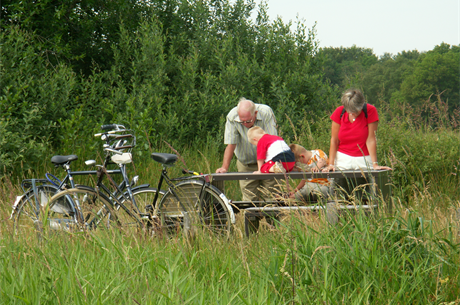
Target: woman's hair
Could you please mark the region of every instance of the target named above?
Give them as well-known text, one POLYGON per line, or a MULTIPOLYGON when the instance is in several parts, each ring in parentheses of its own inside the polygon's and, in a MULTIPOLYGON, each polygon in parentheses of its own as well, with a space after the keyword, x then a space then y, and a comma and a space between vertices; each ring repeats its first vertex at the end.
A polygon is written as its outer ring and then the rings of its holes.
POLYGON ((361 91, 357 89, 349 89, 343 93, 341 101, 345 109, 348 113, 356 113, 362 110, 364 105, 365 101, 364 97, 361 91))
POLYGON ((297 144, 290 144, 289 146, 291 150, 294 154, 296 162, 299 162, 300 158, 300 154, 304 154, 308 151, 302 146, 297 144))
POLYGON ((247 133, 248 138, 250 143, 254 144, 253 141, 254 138, 258 136, 262 136, 266 133, 265 132, 262 128, 258 126, 250 127, 247 133))

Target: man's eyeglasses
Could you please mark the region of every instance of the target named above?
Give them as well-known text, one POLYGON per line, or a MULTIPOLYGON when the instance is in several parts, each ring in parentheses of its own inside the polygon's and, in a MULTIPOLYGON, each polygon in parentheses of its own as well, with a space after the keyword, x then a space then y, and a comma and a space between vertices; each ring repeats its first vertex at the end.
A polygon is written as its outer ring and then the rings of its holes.
POLYGON ((254 122, 255 122, 257 113, 257 111, 255 111, 255 112, 252 119, 251 120, 243 121, 238 122, 243 125, 244 124, 250 124, 254 122))
POLYGON ((243 124, 249 124, 253 122, 254 122, 254 117, 253 119, 245 121, 241 121, 238 123, 243 124))

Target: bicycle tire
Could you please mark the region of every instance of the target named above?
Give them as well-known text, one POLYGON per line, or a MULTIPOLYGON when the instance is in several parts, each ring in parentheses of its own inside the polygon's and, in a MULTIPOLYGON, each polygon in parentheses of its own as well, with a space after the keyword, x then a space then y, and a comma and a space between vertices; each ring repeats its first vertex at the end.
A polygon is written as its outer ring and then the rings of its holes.
MULTIPOLYGON (((154 210, 153 202, 157 193, 158 193, 157 203, 161 201, 166 192, 166 191, 153 188, 145 186, 147 187, 140 187, 132 189, 132 193, 135 201, 140 213, 139 215, 144 224, 146 224, 148 228, 152 228, 153 222, 152 223, 153 218, 154 210)), ((130 202, 129 199, 130 198, 128 192, 124 192, 123 196, 120 196, 119 200, 124 206, 133 208, 133 210, 135 209, 130 202)))
POLYGON ((22 195, 18 202, 14 205, 11 217, 13 221, 13 232, 17 235, 24 233, 30 232, 30 230, 41 230, 41 213, 48 203, 51 197, 56 194, 59 190, 58 188, 52 185, 40 185, 36 187, 36 195, 33 189, 29 190, 22 195))
POLYGON ((177 183, 174 188, 167 192, 158 206, 157 211, 158 216, 161 220, 161 225, 170 228, 173 226, 179 226, 183 228, 185 220, 190 221, 192 226, 200 226, 209 230, 215 233, 229 233, 232 225, 235 221, 233 211, 230 206, 228 200, 222 192, 212 185, 207 185, 203 186, 205 182, 197 180, 190 180, 177 183), (204 192, 201 203, 200 198, 202 189, 204 192), (165 222, 167 219, 170 223, 165 222))
POLYGON ((89 229, 119 227, 120 225, 112 203, 104 194, 98 192, 92 188, 84 186, 78 186, 75 188, 69 189, 59 192, 51 198, 45 210, 45 216, 43 220, 44 225, 48 226, 52 229, 69 231, 89 229), (72 217, 65 213, 57 213, 52 209, 58 204, 64 203, 73 206, 77 210, 77 203, 80 208, 80 213, 76 213, 79 217, 72 217))

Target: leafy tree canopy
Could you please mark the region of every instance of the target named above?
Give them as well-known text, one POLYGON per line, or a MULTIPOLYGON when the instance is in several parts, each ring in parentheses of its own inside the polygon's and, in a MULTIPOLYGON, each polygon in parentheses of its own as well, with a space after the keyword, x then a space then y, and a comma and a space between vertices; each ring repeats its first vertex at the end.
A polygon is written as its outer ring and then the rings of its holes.
POLYGON ((350 48, 346 48, 342 47, 338 48, 321 48, 317 55, 324 58, 324 67, 325 77, 329 79, 332 83, 337 85, 341 88, 344 88, 352 86, 356 86, 356 77, 360 78, 361 74, 378 61, 377 56, 373 54, 372 49, 358 47, 354 45, 350 48))
POLYGON ((402 81, 401 85, 400 96, 407 102, 413 105, 418 105, 429 98, 432 95, 442 92, 442 97, 450 104, 451 108, 460 106, 460 98, 459 94, 460 90, 459 74, 460 50, 460 46, 453 46, 443 43, 433 49, 433 50, 421 55, 417 61, 413 71, 402 81))

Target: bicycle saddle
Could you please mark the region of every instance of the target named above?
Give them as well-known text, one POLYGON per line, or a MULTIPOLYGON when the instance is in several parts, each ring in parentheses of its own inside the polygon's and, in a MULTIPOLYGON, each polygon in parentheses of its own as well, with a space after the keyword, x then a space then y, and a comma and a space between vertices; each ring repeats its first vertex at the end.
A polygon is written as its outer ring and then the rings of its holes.
POLYGON ((153 160, 162 164, 167 165, 173 165, 177 160, 177 155, 173 154, 163 153, 152 153, 151 156, 153 160))
POLYGON ((65 164, 69 162, 74 161, 78 159, 77 155, 66 155, 64 156, 60 155, 56 155, 51 158, 51 162, 56 166, 65 164))

